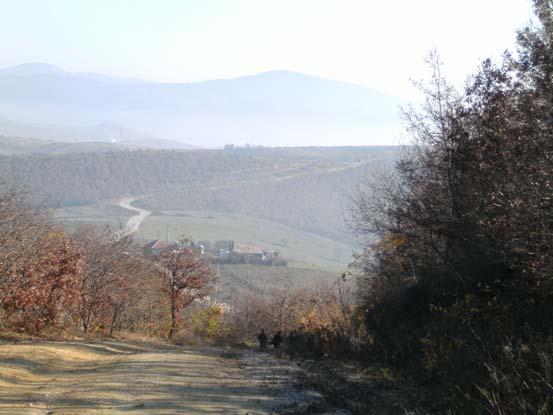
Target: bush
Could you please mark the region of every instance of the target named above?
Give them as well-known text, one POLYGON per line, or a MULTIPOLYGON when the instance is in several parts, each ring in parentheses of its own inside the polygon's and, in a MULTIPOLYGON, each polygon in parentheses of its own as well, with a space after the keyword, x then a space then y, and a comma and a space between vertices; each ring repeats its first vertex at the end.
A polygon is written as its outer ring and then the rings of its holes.
POLYGON ((217 336, 221 335, 221 326, 224 310, 222 306, 218 304, 213 304, 205 307, 201 307, 191 312, 188 319, 192 332, 197 336, 211 343, 217 336))

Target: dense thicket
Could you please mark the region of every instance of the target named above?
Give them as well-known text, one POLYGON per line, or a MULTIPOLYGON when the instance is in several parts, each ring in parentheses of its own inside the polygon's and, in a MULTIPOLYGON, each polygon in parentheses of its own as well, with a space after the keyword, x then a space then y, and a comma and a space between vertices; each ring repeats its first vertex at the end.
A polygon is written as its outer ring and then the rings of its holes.
POLYGON ((397 164, 397 172, 359 195, 356 212, 358 229, 361 233, 377 233, 382 237, 377 245, 371 245, 359 262, 366 274, 361 286, 365 289, 368 326, 374 336, 374 351, 401 370, 441 392, 443 408, 457 413, 532 414, 553 414, 553 341, 553 52, 553 1, 535 0, 536 24, 518 33, 518 54, 506 54, 500 66, 486 60, 461 95, 456 95, 442 77, 436 55, 431 56, 433 75, 430 83, 422 85, 427 98, 423 111, 406 111, 406 123, 416 145, 397 164))

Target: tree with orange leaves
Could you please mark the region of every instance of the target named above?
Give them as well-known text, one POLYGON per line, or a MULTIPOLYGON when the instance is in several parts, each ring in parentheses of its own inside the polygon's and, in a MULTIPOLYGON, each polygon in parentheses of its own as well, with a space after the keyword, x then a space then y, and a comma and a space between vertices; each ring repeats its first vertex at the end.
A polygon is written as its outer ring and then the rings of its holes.
POLYGON ((168 292, 169 290, 171 313, 171 322, 168 337, 171 338, 179 326, 181 311, 195 300, 203 298, 208 295, 215 277, 208 265, 201 257, 199 252, 188 242, 184 242, 171 247, 160 253, 157 258, 167 276, 168 292))
POLYGON ((42 231, 34 248, 33 255, 27 257, 12 268, 13 276, 11 289, 5 295, 2 302, 2 308, 12 323, 18 330, 30 333, 39 334, 45 327, 53 327, 60 322, 62 316, 70 317, 72 307, 75 302, 79 277, 82 271, 83 262, 82 253, 64 231, 57 227, 50 226, 42 231))

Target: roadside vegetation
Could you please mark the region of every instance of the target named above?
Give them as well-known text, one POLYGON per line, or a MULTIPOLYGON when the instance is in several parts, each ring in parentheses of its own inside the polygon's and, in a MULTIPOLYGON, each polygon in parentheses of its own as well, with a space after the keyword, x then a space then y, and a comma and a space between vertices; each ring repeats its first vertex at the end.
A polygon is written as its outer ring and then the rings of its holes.
MULTIPOLYGON (((536 23, 518 33, 518 50, 516 54, 506 53, 499 65, 487 60, 468 82, 465 91, 458 93, 444 80, 438 55, 430 53, 431 78, 420 84, 427 100, 421 110, 407 109, 404 117, 414 145, 406 149, 395 170, 368 181, 358 192, 354 211, 356 231, 369 240, 363 253, 356 260, 364 324, 353 338, 343 327, 330 333, 320 329, 308 330, 303 337, 323 346, 321 355, 367 365, 378 365, 413 382, 431 398, 417 402, 420 413, 491 414, 553 414, 553 288, 551 276, 553 252, 553 146, 553 1, 535 0, 536 23), (359 348, 353 340, 366 332, 367 336, 359 348), (379 236, 377 244, 370 239, 375 233, 379 236)), ((290 351, 312 354, 310 347, 294 348, 290 351)))
POLYGON ((48 217, 44 210, 35 208, 22 191, 3 186, 0 195, 0 334, 8 336, 111 336, 116 331, 140 332, 148 335, 171 338, 181 327, 180 311, 194 300, 207 297, 214 275, 197 251, 187 246, 177 249, 167 249, 155 257, 144 254, 131 239, 109 229, 100 230, 91 226, 81 226, 70 233, 48 217))
POLYGON ((195 344, 221 342, 252 345, 260 328, 289 331, 299 326, 300 321, 317 321, 328 304, 338 305, 336 297, 328 296, 322 287, 330 287, 337 275, 313 269, 302 270, 280 266, 241 264, 235 265, 215 264, 191 241, 183 240, 156 252, 144 250, 130 235, 126 236, 108 227, 81 225, 66 229, 48 215, 43 206, 35 206, 27 193, 5 184, 0 189, 0 335, 10 338, 47 337, 58 338, 120 336, 145 336, 195 344))

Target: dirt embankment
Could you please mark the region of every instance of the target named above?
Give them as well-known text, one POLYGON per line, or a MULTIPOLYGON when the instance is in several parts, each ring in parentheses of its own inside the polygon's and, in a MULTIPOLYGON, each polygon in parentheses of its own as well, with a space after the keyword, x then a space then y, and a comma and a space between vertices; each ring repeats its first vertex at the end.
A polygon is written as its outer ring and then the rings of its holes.
POLYGON ((242 414, 305 413, 304 409, 320 405, 321 397, 316 392, 300 387, 295 380, 294 364, 274 359, 271 355, 209 347, 183 347, 157 344, 111 341, 96 342, 52 342, 13 344, 0 344, 0 414, 80 414, 242 414))

